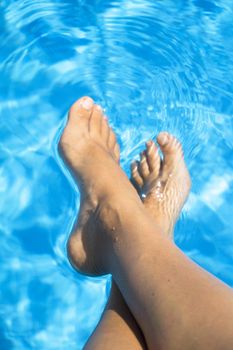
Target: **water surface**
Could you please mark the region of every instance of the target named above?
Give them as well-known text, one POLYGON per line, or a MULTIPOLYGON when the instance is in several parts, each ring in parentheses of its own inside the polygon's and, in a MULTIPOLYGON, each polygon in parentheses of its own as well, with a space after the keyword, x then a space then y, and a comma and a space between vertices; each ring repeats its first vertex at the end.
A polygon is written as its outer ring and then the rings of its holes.
POLYGON ((0 268, 0 346, 1 350, 58 349, 81 350, 87 338, 97 323, 105 303, 109 287, 108 279, 88 279, 74 272, 67 261, 65 243, 79 207, 79 197, 76 187, 57 156, 56 147, 59 136, 66 120, 66 113, 71 104, 82 95, 90 95, 105 108, 121 146, 121 164, 129 175, 129 163, 143 148, 144 142, 162 130, 167 130, 175 134, 183 143, 187 162, 193 181, 192 193, 176 229, 176 242, 192 259, 233 287, 233 215, 233 136, 233 4, 231 0, 181 0, 173 1, 125 0, 93 1, 3 0, 0 4, 0 217, 0 268))

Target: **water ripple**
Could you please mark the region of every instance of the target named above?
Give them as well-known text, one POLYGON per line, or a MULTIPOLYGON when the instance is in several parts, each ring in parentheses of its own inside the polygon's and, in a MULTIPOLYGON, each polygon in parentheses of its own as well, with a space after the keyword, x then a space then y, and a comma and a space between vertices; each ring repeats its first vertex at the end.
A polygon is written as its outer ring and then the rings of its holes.
POLYGON ((176 242, 192 258, 227 283, 233 286, 233 247, 232 230, 233 106, 233 9, 231 0, 204 0, 176 1, 126 0, 94 1, 2 0, 0 6, 0 186, 1 296, 0 349, 82 349, 87 338, 97 323, 105 302, 109 287, 109 278, 95 280, 81 276, 71 269, 66 256, 65 245, 79 206, 79 195, 70 175, 58 157, 56 146, 65 121, 68 108, 79 96, 90 95, 103 106, 118 137, 121 148, 121 164, 129 175, 129 163, 143 149, 145 141, 165 129, 174 133, 183 143, 187 162, 193 179, 192 193, 176 229, 176 242))

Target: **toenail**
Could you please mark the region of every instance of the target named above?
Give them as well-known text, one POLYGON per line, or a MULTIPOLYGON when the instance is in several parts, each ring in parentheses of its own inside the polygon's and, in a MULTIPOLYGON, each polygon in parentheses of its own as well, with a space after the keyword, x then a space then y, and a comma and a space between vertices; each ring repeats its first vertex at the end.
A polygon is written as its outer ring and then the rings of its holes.
POLYGON ((88 110, 89 110, 93 107, 93 103, 94 104, 92 99, 91 98, 88 98, 84 99, 84 100, 80 102, 80 106, 85 109, 88 110))
POLYGON ((152 154, 150 153, 154 152, 154 146, 153 148, 154 144, 153 143, 149 145, 147 150, 147 154, 152 154))
POLYGON ((152 147, 153 145, 153 143, 150 139, 149 142, 148 140, 146 144, 147 146, 148 147, 152 147))
POLYGON ((159 141, 161 145, 165 145, 167 143, 168 139, 168 135, 166 134, 160 134, 159 137, 159 141))
POLYGON ((100 105, 97 105, 96 108, 98 111, 102 112, 102 109, 100 105))

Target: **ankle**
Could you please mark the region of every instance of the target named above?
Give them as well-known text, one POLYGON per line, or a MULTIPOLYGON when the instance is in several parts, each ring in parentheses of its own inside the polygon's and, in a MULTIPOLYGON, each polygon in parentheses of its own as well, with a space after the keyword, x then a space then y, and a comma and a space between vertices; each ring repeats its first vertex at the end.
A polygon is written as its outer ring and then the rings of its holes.
POLYGON ((128 213, 140 213, 145 212, 144 206, 140 200, 136 201, 132 198, 127 198, 127 200, 124 199, 123 196, 111 196, 111 199, 106 198, 99 203, 96 209, 96 219, 103 231, 107 236, 115 241, 116 237, 116 234, 121 234, 121 227, 125 225, 129 218, 133 215, 128 213))

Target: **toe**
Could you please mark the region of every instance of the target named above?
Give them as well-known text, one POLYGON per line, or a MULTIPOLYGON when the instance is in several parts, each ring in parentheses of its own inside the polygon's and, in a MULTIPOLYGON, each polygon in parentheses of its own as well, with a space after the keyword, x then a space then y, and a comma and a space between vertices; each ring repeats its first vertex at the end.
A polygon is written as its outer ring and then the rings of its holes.
POLYGON ((131 163, 131 181, 134 186, 138 192, 139 192, 144 183, 143 179, 140 174, 139 171, 138 166, 139 168, 139 162, 135 161, 131 163))
POLYGON ((170 135, 168 132, 160 132, 157 137, 157 141, 160 146, 163 147, 168 144, 169 139, 170 135))
POLYGON ((153 141, 152 142, 151 140, 146 143, 146 155, 149 168, 150 172, 153 172, 156 178, 159 174, 160 167, 161 163, 161 160, 159 154, 158 149, 153 141))
POLYGON ((114 153, 115 158, 118 163, 120 162, 120 148, 118 143, 116 143, 113 151, 114 153))
POLYGON ((89 122, 89 126, 90 134, 95 134, 93 135, 99 134, 101 133, 101 129, 103 116, 102 108, 98 105, 94 105, 91 116, 89 122))
POLYGON ((159 144, 163 154, 164 159, 163 162, 163 166, 164 170, 172 171, 176 169, 181 161, 183 160, 183 153, 181 145, 177 139, 172 135, 166 132, 162 132, 158 135, 157 139, 158 143, 159 144))
POLYGON ((149 171, 149 167, 148 165, 145 151, 143 152, 141 152, 140 157, 139 171, 141 175, 141 177, 145 180, 147 176, 148 176, 150 172, 149 171))
POLYGON ((109 132, 108 143, 108 147, 112 150, 114 150, 116 143, 116 136, 112 129, 110 128, 109 127, 109 132))
POLYGON ((58 148, 62 155, 63 153, 63 146, 69 144, 74 138, 72 135, 76 134, 72 132, 70 132, 76 130, 76 132, 78 132, 83 136, 88 133, 89 127, 89 123, 93 108, 94 103, 92 99, 91 98, 86 96, 86 97, 81 98, 74 103, 69 110, 68 121, 59 141, 58 148))
POLYGON ((81 123, 85 123, 88 124, 92 111, 94 105, 94 101, 89 97, 86 96, 81 98, 74 103, 70 109, 69 114, 69 121, 77 123, 77 122, 81 123))
POLYGON ((108 120, 106 116, 104 115, 102 119, 101 126, 101 132, 102 138, 105 140, 106 146, 108 143, 110 128, 108 124, 108 120))
POLYGON ((172 135, 167 132, 162 132, 158 135, 157 140, 163 153, 164 157, 168 156, 170 154, 174 156, 174 155, 183 156, 182 148, 180 142, 172 135))

